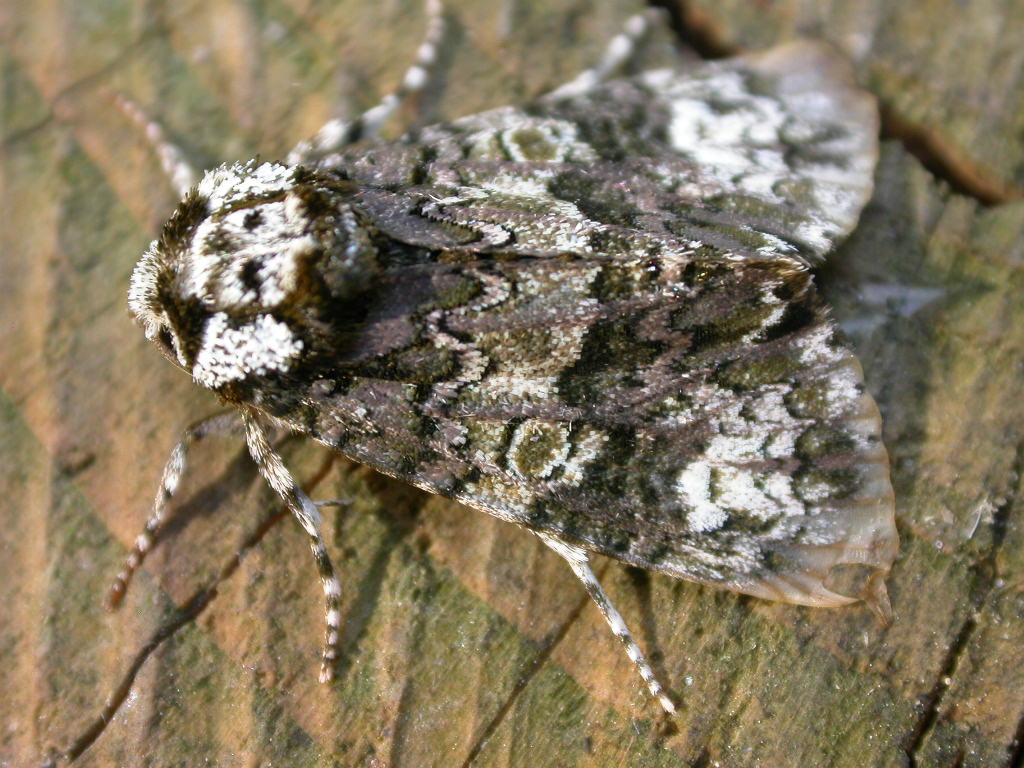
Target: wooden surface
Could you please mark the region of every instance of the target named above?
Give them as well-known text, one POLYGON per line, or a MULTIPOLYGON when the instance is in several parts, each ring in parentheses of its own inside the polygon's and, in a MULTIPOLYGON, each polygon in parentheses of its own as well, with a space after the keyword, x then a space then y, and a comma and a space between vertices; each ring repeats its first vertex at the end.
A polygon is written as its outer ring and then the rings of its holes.
MULTIPOLYGON (((144 519, 166 455, 184 423, 217 407, 155 353, 126 316, 125 287, 135 261, 176 201, 150 152, 108 97, 122 91, 155 114, 198 166, 255 155, 276 158, 338 108, 358 111, 396 83, 423 31, 423 10, 414 2, 48 0, 0 2, 0 329, 0 766, 43 765, 82 738, 134 661, 140 672, 110 721, 76 763, 85 766, 786 766, 1023 766, 1024 736, 1024 203, 1013 201, 1024 179, 1022 1, 694 2, 676 8, 677 30, 709 52, 762 47, 795 35, 831 39, 854 60, 861 83, 882 97, 887 132, 875 195, 856 232, 819 280, 856 346, 885 419, 903 544, 889 585, 897 620, 885 630, 861 607, 829 612, 774 604, 650 575, 602 559, 603 580, 684 709, 670 724, 650 702, 624 654, 563 564, 525 532, 399 484, 297 441, 284 449, 315 497, 353 500, 326 518, 343 585, 344 654, 331 687, 315 682, 322 630, 322 597, 304 538, 291 520, 260 529, 273 507, 236 440, 216 440, 198 450, 172 526, 117 613, 103 611, 102 595, 144 519), (264 533, 234 570, 236 551, 264 533), (209 600, 195 621, 180 609, 209 600)), ((454 116, 543 93, 592 61, 635 4, 564 0, 541 2, 448 1, 450 28, 437 86, 396 122, 454 116)), ((668 56, 667 31, 646 52, 652 62, 668 56)))

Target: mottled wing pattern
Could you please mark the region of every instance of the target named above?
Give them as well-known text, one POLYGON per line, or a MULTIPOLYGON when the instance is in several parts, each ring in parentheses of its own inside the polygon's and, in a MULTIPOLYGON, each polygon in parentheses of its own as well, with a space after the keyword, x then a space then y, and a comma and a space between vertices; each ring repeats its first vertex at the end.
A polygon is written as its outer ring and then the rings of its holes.
POLYGON ((859 363, 839 342, 805 268, 851 228, 869 191, 874 155, 874 114, 816 48, 798 47, 680 73, 651 72, 570 98, 550 98, 524 110, 505 108, 426 129, 400 142, 335 158, 330 170, 358 188, 352 202, 374 258, 372 284, 319 320, 327 329, 302 341, 307 356, 286 382, 255 398, 268 412, 380 470, 500 517, 639 565, 769 598, 824 606, 850 601, 824 585, 832 567, 847 564, 887 570, 896 552, 892 494, 876 406, 864 391, 859 363))
POLYGON ((783 260, 739 264, 680 253, 634 262, 613 259, 484 261, 411 267, 365 296, 365 323, 325 371, 309 370, 305 418, 298 403, 266 403, 271 411, 371 466, 474 507, 645 567, 758 595, 826 606, 843 601, 820 583, 832 566, 845 562, 886 568, 893 554, 892 499, 885 451, 878 439, 878 411, 862 389, 859 365, 837 341, 806 273, 783 260))
POLYGON ((405 143, 360 150, 340 162, 354 177, 372 184, 389 181, 396 186, 426 182, 443 188, 456 200, 548 199, 558 204, 546 210, 659 235, 696 240, 729 251, 787 254, 815 264, 852 230, 871 192, 877 152, 877 113, 872 97, 852 87, 846 64, 811 43, 795 43, 765 52, 679 70, 663 69, 604 84, 580 95, 564 98, 554 94, 525 109, 505 107, 425 129, 406 138, 405 143))

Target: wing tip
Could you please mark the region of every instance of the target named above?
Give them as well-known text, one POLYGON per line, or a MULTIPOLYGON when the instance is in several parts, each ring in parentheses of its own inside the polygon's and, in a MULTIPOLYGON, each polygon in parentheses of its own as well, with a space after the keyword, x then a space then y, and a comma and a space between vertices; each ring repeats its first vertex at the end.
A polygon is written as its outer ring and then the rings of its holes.
POLYGON ((894 526, 887 526, 879 519, 866 536, 862 531, 854 540, 818 546, 792 545, 778 550, 791 567, 782 570, 760 573, 748 583, 734 586, 737 591, 768 599, 815 607, 837 607, 864 602, 883 626, 889 626, 894 618, 886 582, 898 550, 898 537, 894 526))
MULTIPOLYGON (((875 96, 857 86, 851 62, 835 49, 820 41, 797 40, 764 51, 747 54, 742 57, 752 71, 776 79, 778 96, 794 110, 812 121, 828 125, 842 125, 846 136, 835 148, 848 159, 847 178, 840 183, 848 196, 844 203, 830 212, 837 230, 831 235, 835 241, 841 240, 855 229, 861 213, 874 191, 874 172, 879 156, 880 114, 875 96)), ((817 257, 823 257, 826 251, 822 251, 817 257)))
POLYGON ((777 78, 784 96, 795 96, 812 92, 828 98, 819 104, 832 110, 838 107, 848 109, 860 119, 865 127, 870 128, 873 135, 878 136, 879 113, 875 97, 857 85, 854 70, 848 58, 822 41, 796 40, 761 51, 746 54, 742 57, 754 71, 777 78))

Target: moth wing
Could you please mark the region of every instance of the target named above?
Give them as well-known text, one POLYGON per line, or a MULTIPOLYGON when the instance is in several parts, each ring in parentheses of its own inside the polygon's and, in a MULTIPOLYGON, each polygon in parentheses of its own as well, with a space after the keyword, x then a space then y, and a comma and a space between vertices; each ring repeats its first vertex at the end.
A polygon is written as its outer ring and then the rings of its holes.
POLYGON ((355 180, 408 186, 419 182, 437 189, 438 199, 467 200, 518 196, 556 206, 601 225, 622 226, 654 236, 698 240, 720 249, 784 254, 814 265, 852 229, 871 193, 877 153, 878 117, 873 97, 853 87, 847 64, 814 43, 796 43, 766 52, 684 68, 653 70, 630 78, 608 82, 573 97, 549 96, 526 108, 499 108, 414 132, 399 143, 349 154, 341 163, 355 180))
POLYGON ((376 253, 381 276, 352 317, 322 337, 335 346, 312 355, 326 366, 311 375, 306 401, 317 406, 291 423, 383 472, 508 520, 644 567, 765 597, 815 605, 836 605, 854 600, 829 587, 839 566, 863 566, 868 578, 855 593, 885 610, 883 576, 897 553, 892 494, 877 408, 864 390, 859 363, 839 341, 805 269, 851 229, 871 189, 877 131, 873 101, 850 87, 844 67, 815 46, 798 46, 686 70, 660 70, 602 85, 580 96, 544 99, 526 109, 503 108, 423 129, 399 141, 343 155, 337 165, 359 187, 358 210, 389 245, 376 253))
POLYGON ((858 595, 884 606, 883 576, 894 559, 897 541, 886 451, 879 440, 879 412, 864 389, 857 359, 839 343, 806 271, 796 261, 663 256, 659 260, 520 258, 421 264, 396 270, 367 299, 367 311, 353 336, 332 335, 339 347, 318 353, 332 368, 311 373, 303 401, 318 406, 290 421, 324 442, 388 474, 507 520, 643 567, 764 597, 822 606, 854 601, 825 585, 837 565, 864 566, 871 576, 858 595))
POLYGON ((763 52, 707 64, 691 72, 656 71, 640 76, 639 82, 654 90, 658 100, 669 108, 668 141, 675 151, 695 163, 695 183, 686 185, 680 193, 715 210, 723 223, 757 230, 768 238, 779 237, 783 252, 795 251, 810 264, 820 260, 855 227, 862 209, 870 197, 878 151, 878 113, 873 97, 855 87, 848 63, 817 43, 797 42, 763 52))

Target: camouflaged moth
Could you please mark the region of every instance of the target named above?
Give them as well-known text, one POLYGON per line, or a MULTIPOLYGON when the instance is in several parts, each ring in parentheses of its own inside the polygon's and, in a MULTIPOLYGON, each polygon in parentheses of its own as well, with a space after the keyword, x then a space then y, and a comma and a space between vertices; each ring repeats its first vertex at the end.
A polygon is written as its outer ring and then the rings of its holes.
POLYGON ((113 592, 115 603, 153 540, 184 467, 187 444, 208 433, 242 429, 258 469, 308 532, 327 598, 327 636, 321 678, 330 679, 339 636, 339 586, 320 533, 320 515, 266 440, 268 425, 297 431, 377 470, 531 530, 569 562, 667 711, 674 707, 588 565, 588 552, 601 553, 639 567, 764 598, 815 606, 840 606, 862 598, 887 613, 884 578, 897 552, 893 497, 877 407, 864 388, 859 362, 838 337, 808 271, 852 229, 871 190, 877 131, 874 101, 851 86, 844 66, 814 46, 801 44, 734 59, 607 80, 643 33, 647 16, 634 17, 600 66, 524 108, 506 107, 415 130, 390 143, 375 139, 376 129, 402 97, 422 87, 442 33, 440 5, 433 1, 428 37, 398 92, 350 124, 333 121, 282 164, 253 162, 218 166, 193 185, 187 168, 149 122, 165 164, 187 190, 178 208, 134 270, 129 309, 166 357, 233 408, 188 430, 167 465, 153 514, 113 592), (848 564, 864 571, 860 591, 849 597, 825 586, 831 570, 848 564))

